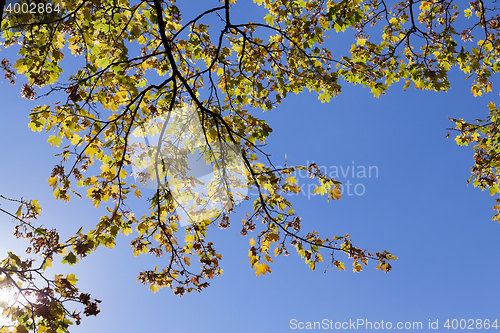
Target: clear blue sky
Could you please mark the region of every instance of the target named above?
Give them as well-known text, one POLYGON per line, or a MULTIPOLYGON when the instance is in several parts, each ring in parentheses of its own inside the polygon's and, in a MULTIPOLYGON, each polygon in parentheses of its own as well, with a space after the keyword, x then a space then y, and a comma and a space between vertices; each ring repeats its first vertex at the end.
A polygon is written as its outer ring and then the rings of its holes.
MULTIPOLYGON (((494 199, 487 193, 466 185, 473 161, 471 148, 457 146, 453 138, 446 139, 446 128, 454 126, 446 117, 472 119, 486 117, 488 101, 499 102, 498 87, 484 97, 473 98, 469 83, 460 72, 452 71, 452 86, 447 93, 424 92, 411 88, 403 93, 401 84, 394 85, 378 100, 360 86, 343 85, 342 94, 323 105, 314 94, 304 93, 288 97, 279 108, 267 113, 255 110, 257 116, 267 119, 273 131, 266 148, 273 156, 276 165, 282 165, 286 153, 289 165, 313 162, 331 172, 340 167, 377 166, 379 177, 363 178, 341 175, 337 180, 355 185, 362 195, 343 195, 342 200, 328 203, 325 197, 292 196, 291 199, 303 221, 302 231, 316 230, 327 235, 341 235, 348 233, 356 244, 374 251, 388 250, 399 258, 388 275, 376 270, 374 261, 361 273, 353 273, 345 256, 338 254, 335 258, 346 262, 346 272, 325 271, 326 264, 320 265, 313 273, 292 250, 290 256, 277 258, 271 267, 274 273, 257 279, 248 262, 249 236, 240 236, 240 221, 251 208, 249 203, 242 204, 231 217, 232 228, 210 231, 215 247, 224 257, 221 263, 225 273, 211 282, 211 286, 200 294, 174 296, 169 288, 152 295, 147 286, 134 282, 140 270, 149 269, 159 262, 147 256, 134 257, 129 245, 131 237, 120 236, 114 250, 102 248, 73 267, 54 265, 49 274, 73 273, 79 278, 78 287, 103 300, 98 317, 86 318, 72 332, 274 332, 290 332, 290 320, 347 322, 361 319, 373 322, 422 322, 426 332, 429 320, 439 320, 441 330, 446 319, 500 319, 500 288, 498 283, 500 250, 500 224, 492 221, 494 199)), ((23 80, 19 79, 17 86, 9 86, 6 80, 0 82, 0 95, 2 103, 0 178, 0 193, 8 197, 38 199, 43 209, 40 222, 47 226, 59 228, 64 239, 83 226, 87 230, 95 225, 100 215, 88 200, 74 199, 68 204, 55 200, 46 181, 59 158, 52 156, 59 151, 46 143, 47 133, 32 133, 27 125, 29 112, 37 102, 23 100, 19 93, 23 80)), ((0 216, 0 258, 14 247, 20 254, 25 246, 10 236, 14 225, 8 216, 0 216)), ((350 35, 337 35, 328 43, 332 47, 351 43, 350 35)), ((239 17, 248 21, 260 12, 251 10, 255 5, 247 4, 239 17)), ((145 213, 148 205, 145 199, 132 203, 137 215, 145 213)), ((13 54, 9 51, 1 50, 0 59, 13 54)), ((190 20, 195 14, 190 11, 183 17, 190 20)), ((299 185, 308 183, 307 178, 299 178, 299 185)))

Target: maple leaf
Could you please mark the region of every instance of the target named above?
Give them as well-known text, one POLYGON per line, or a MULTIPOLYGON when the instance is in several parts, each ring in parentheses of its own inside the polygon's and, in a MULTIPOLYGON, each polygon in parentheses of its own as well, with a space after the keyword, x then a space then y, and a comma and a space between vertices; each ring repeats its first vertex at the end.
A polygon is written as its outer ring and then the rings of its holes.
POLYGON ((266 263, 260 263, 255 266, 256 272, 255 271, 256 276, 257 276, 261 275, 259 274, 266 275, 267 272, 271 273, 271 269, 269 267, 266 263))

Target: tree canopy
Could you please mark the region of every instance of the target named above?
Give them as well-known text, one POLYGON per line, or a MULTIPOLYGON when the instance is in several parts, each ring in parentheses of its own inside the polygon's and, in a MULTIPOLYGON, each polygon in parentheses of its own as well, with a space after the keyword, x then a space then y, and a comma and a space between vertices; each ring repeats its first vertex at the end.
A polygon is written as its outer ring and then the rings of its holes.
MULTIPOLYGON (((249 253, 250 264, 257 276, 271 272, 272 256, 288 255, 292 247, 312 270, 324 260, 322 252, 332 253, 331 266, 345 271, 345 262, 333 258, 336 251, 346 254, 357 273, 373 259, 378 270, 389 272, 396 257, 388 251, 371 252, 353 244, 349 235, 321 235, 311 230, 303 231, 302 219, 286 195, 302 191, 291 173, 303 169, 318 182, 314 192, 335 201, 341 198, 340 183, 321 172, 317 165, 277 167, 264 148, 272 130, 265 120, 258 118, 255 110, 272 111, 290 94, 313 90, 324 103, 341 93, 342 84, 361 84, 378 97, 397 81, 421 90, 446 91, 451 85, 447 75, 457 66, 471 82, 471 92, 475 97, 493 91, 492 76, 499 71, 500 17, 493 3, 477 0, 468 2, 448 0, 417 1, 349 0, 254 0, 268 14, 239 21, 231 16, 239 1, 222 1, 192 17, 185 17, 174 1, 82 0, 69 1, 6 3, 1 23, 2 48, 15 47, 19 57, 0 62, 6 77, 13 85, 21 74, 28 80, 21 88, 23 97, 41 103, 31 111, 29 126, 32 130, 50 132, 48 143, 59 148, 61 161, 47 178, 56 199, 67 202, 73 197, 87 197, 95 207, 106 206, 107 213, 93 226, 83 226, 68 240, 60 241, 57 231, 35 225, 41 209, 36 200, 19 200, 17 212, 2 211, 18 221, 14 236, 31 240, 27 252, 41 255, 42 263, 35 268, 32 259, 23 260, 13 252, 0 263, 0 285, 17 290, 23 299, 13 304, 3 304, 4 312, 15 324, 1 331, 65 332, 72 323, 80 324, 80 314, 67 308, 67 299, 84 305, 84 315, 97 315, 99 301, 77 288, 75 275, 47 277, 45 270, 58 255, 65 264, 73 265, 99 247, 113 247, 118 234, 132 235, 133 255, 148 254, 167 257, 166 266, 139 272, 138 280, 154 292, 167 286, 180 295, 209 287, 209 280, 222 273, 220 254, 205 233, 211 227, 228 228, 236 203, 249 199, 246 189, 256 190, 258 194, 241 225, 241 235, 251 234, 249 253), (226 165, 217 179, 229 195, 217 210, 185 225, 179 214, 180 201, 192 206, 208 201, 193 191, 202 181, 193 177, 186 162, 194 147, 204 146, 201 156, 214 165, 230 157, 236 173, 228 178, 226 165), (176 147, 170 142, 138 151, 142 144, 133 142, 134 130, 144 129, 142 136, 168 133, 168 128, 177 128, 180 137, 196 131, 176 147), (341 40, 343 31, 355 31, 350 50, 343 54, 325 46, 327 37, 341 40), (193 122, 168 122, 175 110, 190 110, 199 122, 199 131, 192 130, 193 122), (149 202, 149 214, 137 217, 127 204, 131 195, 149 202), (175 153, 173 174, 159 168, 158 156, 175 153), (145 182, 156 180, 156 190, 148 197, 143 197, 145 182), (142 166, 134 183, 131 168, 142 166), (66 57, 71 57, 71 65, 62 66, 66 57), (156 157, 155 163, 140 164, 156 157), (163 124, 150 125, 161 118, 163 124)), ((499 194, 498 107, 491 101, 487 118, 470 123, 453 117, 459 145, 474 144, 473 184, 499 194)), ((495 219, 500 220, 500 198, 497 202, 495 219)), ((219 187, 208 195, 220 194, 219 187)))

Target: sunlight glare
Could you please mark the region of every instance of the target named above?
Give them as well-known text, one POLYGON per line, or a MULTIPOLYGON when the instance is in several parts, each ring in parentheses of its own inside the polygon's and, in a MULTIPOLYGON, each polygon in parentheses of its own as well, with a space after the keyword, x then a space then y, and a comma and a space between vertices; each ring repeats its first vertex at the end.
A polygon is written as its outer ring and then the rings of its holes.
POLYGON ((11 290, 9 290, 5 288, 0 288, 0 328, 5 325, 7 325, 11 324, 11 321, 5 316, 2 313, 4 309, 4 305, 5 306, 13 303, 15 298, 15 293, 11 290))

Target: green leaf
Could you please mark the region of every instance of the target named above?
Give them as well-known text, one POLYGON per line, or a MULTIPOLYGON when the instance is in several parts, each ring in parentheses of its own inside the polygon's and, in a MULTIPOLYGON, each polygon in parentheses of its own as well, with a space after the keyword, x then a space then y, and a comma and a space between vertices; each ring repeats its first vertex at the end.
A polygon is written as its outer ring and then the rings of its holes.
POLYGON ((105 68, 111 63, 111 59, 107 57, 102 57, 104 58, 98 58, 96 61, 97 65, 101 68, 105 68))
POLYGON ((17 267, 19 267, 21 264, 21 259, 15 254, 9 251, 8 254, 8 255, 14 262, 17 267))
POLYGON ((78 262, 78 260, 74 253, 73 252, 69 252, 65 257, 64 256, 61 262, 64 264, 68 263, 71 266, 78 262))

